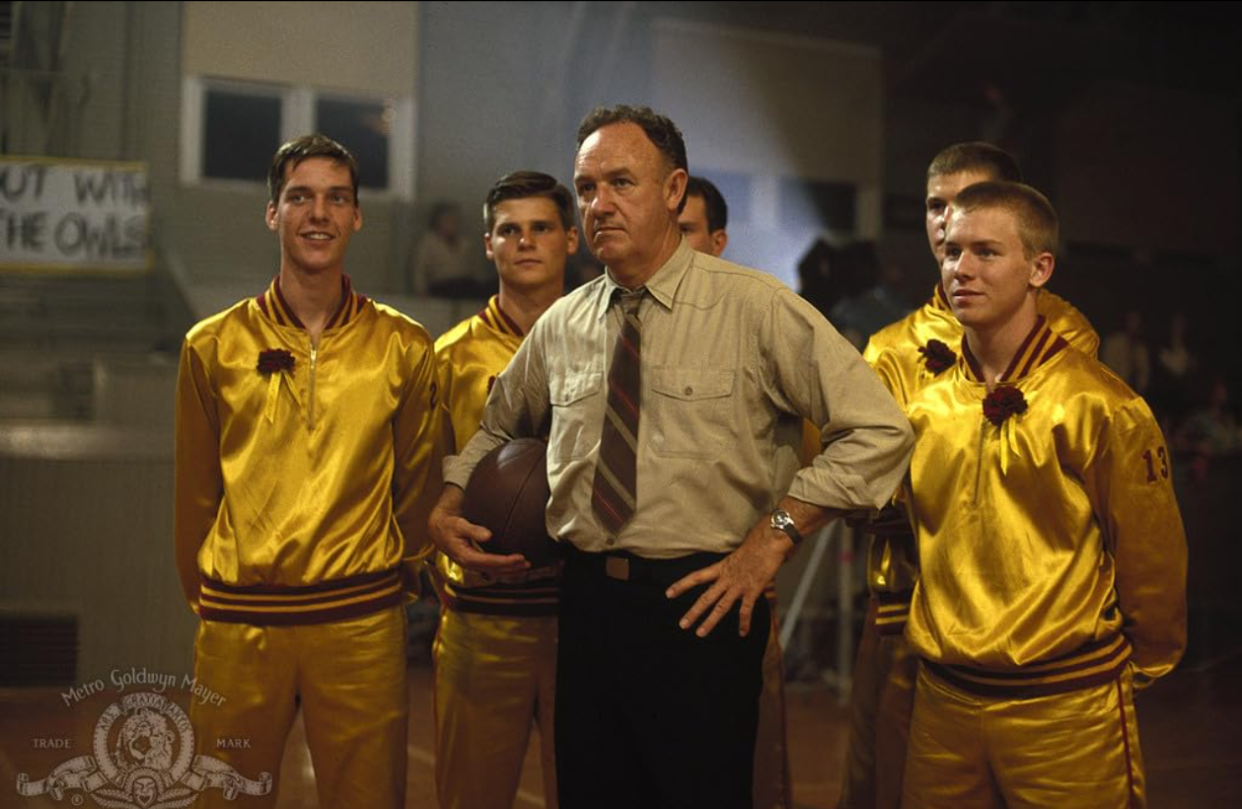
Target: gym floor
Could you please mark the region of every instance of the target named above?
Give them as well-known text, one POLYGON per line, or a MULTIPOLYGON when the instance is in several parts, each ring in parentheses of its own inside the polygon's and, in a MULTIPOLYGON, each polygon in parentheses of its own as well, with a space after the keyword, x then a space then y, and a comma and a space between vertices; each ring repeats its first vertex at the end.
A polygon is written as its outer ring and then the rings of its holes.
MULTIPOLYGON (((1149 782, 1150 806, 1154 809, 1210 809, 1242 805, 1242 655, 1235 651, 1213 659, 1192 657, 1170 677, 1139 696, 1138 709, 1149 782)), ((0 693, 0 806, 30 809, 67 805, 47 797, 22 799, 13 794, 18 772, 38 780, 67 759, 88 754, 87 746, 100 711, 116 696, 107 692, 89 697, 76 710, 66 712, 62 693, 55 689, 4 689, 0 693), (35 739, 74 738, 71 750, 42 748, 35 739)), ((847 722, 846 710, 837 704, 836 695, 825 685, 790 684, 787 693, 789 737, 795 806, 801 809, 832 809, 837 798, 847 722)), ((410 809, 435 808, 431 716, 431 671, 425 663, 410 669, 409 789, 406 806, 410 809)), ((314 809, 318 806, 309 756, 300 720, 287 747, 281 771, 281 809, 314 809)), ((540 766, 532 744, 514 809, 543 806, 540 766)))
MULTIPOLYGON (((1138 711, 1153 809, 1209 809, 1242 805, 1242 674, 1242 654, 1221 659, 1192 661, 1139 696, 1138 711)), ((17 798, 13 790, 19 772, 38 780, 71 757, 83 755, 100 710, 115 697, 106 692, 88 698, 80 710, 66 712, 61 692, 52 688, 0 689, 0 806, 31 809, 67 805, 50 798, 17 798), (37 749, 35 738, 78 738, 72 749, 37 749), (78 717, 67 728, 67 716, 78 717)), ((795 805, 798 809, 832 809, 841 786, 841 761, 847 726, 846 712, 828 686, 791 683, 786 692, 795 805)), ((432 764, 431 669, 423 663, 410 669, 410 777, 406 803, 408 809, 434 809, 436 804, 432 764)), ((313 809, 318 806, 311 763, 301 721, 294 726, 281 769, 281 809, 313 809)), ((542 777, 533 745, 528 756, 514 809, 544 807, 542 777)))
MULTIPOLYGON (((1154 809, 1209 809, 1242 806, 1242 655, 1225 662, 1205 661, 1179 670, 1138 697, 1140 731, 1149 782, 1149 805, 1154 809)), ((786 693, 794 804, 797 809, 833 809, 840 789, 841 766, 848 727, 848 710, 837 703, 836 694, 826 686, 791 684, 786 693)), ((432 752, 430 668, 411 669, 411 716, 408 809, 431 809, 435 807, 432 752)), ((284 783, 280 809, 308 809, 316 805, 310 760, 298 725, 283 764, 284 783)), ((515 809, 544 806, 540 766, 533 744, 528 754, 515 809)))

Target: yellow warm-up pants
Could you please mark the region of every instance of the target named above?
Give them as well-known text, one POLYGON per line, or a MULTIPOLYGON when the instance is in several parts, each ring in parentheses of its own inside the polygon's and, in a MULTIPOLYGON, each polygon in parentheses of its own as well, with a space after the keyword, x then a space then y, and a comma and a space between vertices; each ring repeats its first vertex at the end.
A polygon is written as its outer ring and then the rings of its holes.
POLYGON ((1146 806, 1144 776, 1129 672, 1104 684, 1053 695, 1022 699, 977 696, 950 685, 923 667, 919 673, 904 783, 902 809, 1141 809, 1146 806))
POLYGON ((436 787, 441 809, 507 809, 513 805, 533 722, 538 722, 545 802, 549 809, 557 808, 557 796, 553 714, 555 702, 557 647, 557 617, 517 617, 482 615, 444 608, 434 647, 434 698, 436 733, 436 787))
MULTIPOLYGON (((217 697, 192 700, 190 715, 196 738, 196 753, 224 760, 245 777, 255 779, 267 771, 276 783, 268 796, 244 798, 247 809, 276 806, 282 752, 300 701, 321 809, 402 809, 406 787, 408 699, 405 647, 405 613, 400 606, 338 622, 298 626, 264 626, 201 620, 195 644, 195 681, 217 697)), ((226 801, 220 789, 201 792, 194 806, 237 809, 242 801, 226 801)))
POLYGON ((902 634, 883 634, 876 623, 877 600, 872 597, 857 654, 850 693, 850 725, 842 792, 837 809, 896 809, 900 806, 909 730, 914 701, 918 660, 902 634))

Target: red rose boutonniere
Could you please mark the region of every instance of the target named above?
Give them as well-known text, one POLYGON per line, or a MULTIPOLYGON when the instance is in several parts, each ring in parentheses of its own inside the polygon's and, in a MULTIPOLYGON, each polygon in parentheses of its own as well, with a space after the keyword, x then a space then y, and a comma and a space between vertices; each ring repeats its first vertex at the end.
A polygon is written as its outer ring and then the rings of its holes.
POLYGON ((919 353, 923 355, 926 368, 934 375, 938 375, 953 366, 957 362, 957 357, 953 350, 945 343, 936 339, 928 340, 927 346, 919 348, 919 353))
POLYGON ((274 423, 277 409, 281 380, 288 378, 292 386, 291 374, 294 368, 295 358, 290 351, 282 349, 265 349, 260 352, 256 368, 258 372, 269 379, 264 416, 269 423, 274 423))
POLYGON ((1025 413, 1028 406, 1025 398, 1021 390, 1015 387, 1006 385, 997 387, 987 395, 983 402, 983 410, 985 417, 995 425, 999 427, 1012 415, 1025 413))
POLYGON ((282 349, 267 349, 260 352, 256 368, 258 372, 266 376, 283 371, 293 372, 295 359, 290 351, 282 349))

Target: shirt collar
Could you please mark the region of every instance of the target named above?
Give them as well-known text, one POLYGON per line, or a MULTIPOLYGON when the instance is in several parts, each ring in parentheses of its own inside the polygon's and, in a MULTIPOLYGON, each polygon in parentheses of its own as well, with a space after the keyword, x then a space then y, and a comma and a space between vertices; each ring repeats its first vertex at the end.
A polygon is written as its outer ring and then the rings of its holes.
POLYGON ((525 336, 521 327, 500 307, 498 295, 493 295, 489 300, 487 305, 482 311, 478 313, 478 317, 490 328, 503 334, 519 337, 525 336))
MULTIPOLYGON (((1019 381, 1060 353, 1069 344, 1048 326, 1045 318, 1041 314, 1030 332, 1024 340, 1005 371, 997 380, 997 384, 1011 384, 1019 381)), ((984 376, 978 362, 971 352, 965 335, 963 335, 959 365, 965 378, 973 382, 984 382, 984 376)))
MULTIPOLYGON (((679 286, 693 263, 695 252, 683 237, 678 247, 672 255, 652 276, 643 287, 655 300, 667 309, 672 310, 679 286)), ((595 302, 597 318, 605 316, 612 301, 614 291, 618 289, 627 289, 616 283, 610 271, 606 270, 595 302)))
MULTIPOLYGON (((277 274, 266 291, 256 297, 255 301, 265 316, 281 326, 291 326, 301 329, 305 327, 284 298, 277 274)), ((350 277, 343 274, 341 279, 342 295, 337 309, 325 325, 324 330, 344 325, 355 317, 366 299, 363 295, 353 292, 350 277)))

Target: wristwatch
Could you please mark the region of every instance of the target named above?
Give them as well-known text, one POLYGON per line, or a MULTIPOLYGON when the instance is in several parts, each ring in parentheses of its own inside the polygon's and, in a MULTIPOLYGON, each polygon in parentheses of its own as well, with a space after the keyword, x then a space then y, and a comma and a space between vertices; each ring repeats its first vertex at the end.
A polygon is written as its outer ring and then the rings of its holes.
POLYGON ((780 508, 776 508, 771 512, 770 519, 770 523, 771 527, 784 532, 790 538, 794 545, 798 545, 803 539, 792 518, 786 510, 780 508))

